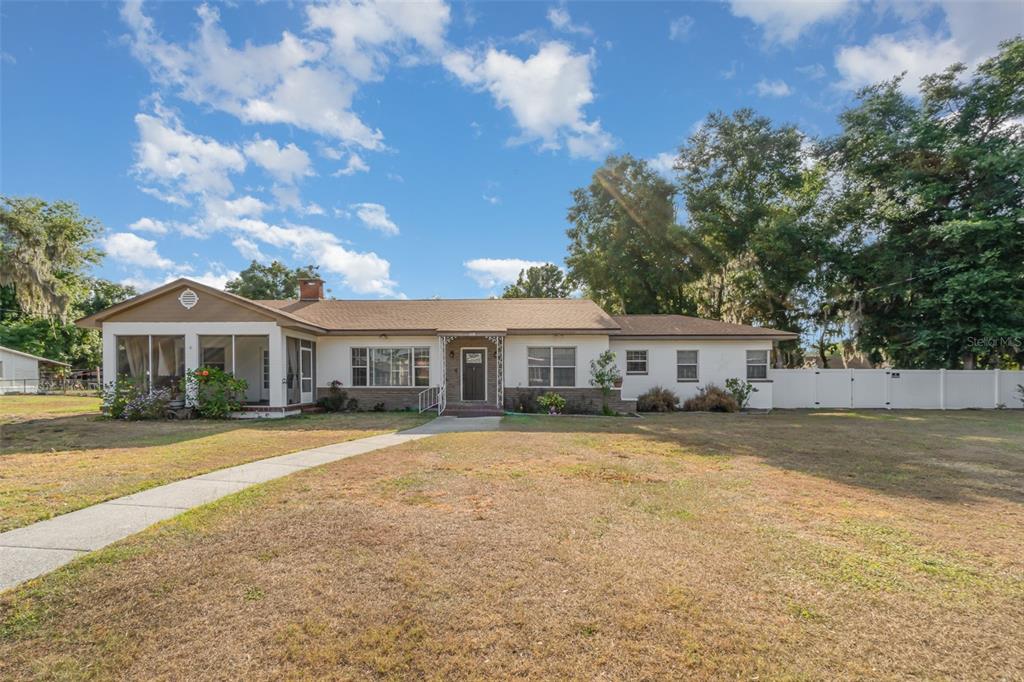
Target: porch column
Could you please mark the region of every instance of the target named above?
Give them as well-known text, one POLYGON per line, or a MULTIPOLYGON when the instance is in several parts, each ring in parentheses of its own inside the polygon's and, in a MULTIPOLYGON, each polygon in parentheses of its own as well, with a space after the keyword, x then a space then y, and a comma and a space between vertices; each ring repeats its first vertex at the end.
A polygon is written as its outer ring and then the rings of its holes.
POLYGON ((496 406, 499 410, 503 408, 504 369, 504 336, 488 336, 487 338, 495 345, 496 353, 495 352, 496 362, 496 385, 495 390, 496 402, 496 406))
POLYGON ((269 372, 269 407, 282 407, 286 405, 285 366, 286 356, 283 331, 280 327, 276 327, 269 335, 269 357, 270 361, 269 372))

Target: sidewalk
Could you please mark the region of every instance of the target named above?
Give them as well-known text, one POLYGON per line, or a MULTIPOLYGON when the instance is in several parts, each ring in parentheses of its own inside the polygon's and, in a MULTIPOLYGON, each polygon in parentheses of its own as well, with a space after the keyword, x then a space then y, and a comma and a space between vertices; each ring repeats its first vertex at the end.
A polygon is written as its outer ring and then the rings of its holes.
POLYGON ((57 568, 88 552, 96 550, 180 513, 252 486, 309 468, 446 432, 498 430, 500 418, 457 419, 453 417, 441 417, 407 431, 359 439, 269 458, 215 471, 122 497, 0 534, 0 592, 57 568))

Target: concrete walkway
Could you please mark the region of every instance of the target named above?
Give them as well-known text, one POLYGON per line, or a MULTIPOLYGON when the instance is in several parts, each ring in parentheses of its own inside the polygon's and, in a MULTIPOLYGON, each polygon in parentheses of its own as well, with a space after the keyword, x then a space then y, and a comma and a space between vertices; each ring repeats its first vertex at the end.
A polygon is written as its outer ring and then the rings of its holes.
POLYGON ((467 418, 441 417, 407 431, 364 438, 273 457, 207 473, 119 498, 0 534, 0 592, 57 568, 88 552, 96 550, 178 514, 257 484, 285 476, 298 471, 434 435, 449 432, 498 430, 500 417, 467 418))

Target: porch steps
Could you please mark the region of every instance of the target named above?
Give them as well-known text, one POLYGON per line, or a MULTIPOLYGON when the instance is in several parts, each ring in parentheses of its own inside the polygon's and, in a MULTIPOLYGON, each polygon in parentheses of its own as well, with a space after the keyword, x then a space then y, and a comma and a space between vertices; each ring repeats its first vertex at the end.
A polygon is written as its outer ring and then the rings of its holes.
POLYGON ((449 403, 442 414, 443 416, 470 417, 503 416, 504 411, 490 404, 467 404, 449 403))

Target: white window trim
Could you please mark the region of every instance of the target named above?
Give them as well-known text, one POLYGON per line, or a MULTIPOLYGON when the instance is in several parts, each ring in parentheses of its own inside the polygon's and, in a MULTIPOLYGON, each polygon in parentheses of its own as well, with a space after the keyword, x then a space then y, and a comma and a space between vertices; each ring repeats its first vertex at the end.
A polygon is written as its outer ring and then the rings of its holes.
POLYGON ((649 373, 649 351, 646 349, 636 349, 628 350, 625 351, 625 362, 626 374, 635 376, 648 375, 649 373), (643 361, 644 365, 644 371, 629 371, 629 364, 630 362, 629 357, 629 353, 643 353, 644 357, 643 361))
POLYGON ((349 372, 350 386, 354 388, 399 389, 417 388, 422 390, 431 387, 430 377, 432 373, 430 363, 432 359, 433 348, 429 345, 422 345, 372 346, 354 345, 349 347, 349 372), (376 385, 373 381, 372 357, 374 349, 408 349, 410 353, 410 385, 376 385), (416 349, 426 349, 428 361, 428 379, 427 384, 417 387, 415 372, 416 368, 415 361, 416 349), (352 352, 356 349, 366 349, 366 366, 357 366, 352 363, 352 352), (365 368, 367 372, 367 383, 360 385, 355 384, 353 378, 354 370, 358 368, 365 368))
POLYGON ((578 369, 579 351, 577 346, 563 345, 535 345, 527 347, 527 384, 529 388, 575 388, 578 369), (532 385, 529 381, 529 374, 530 366, 529 362, 530 350, 536 348, 546 348, 550 351, 548 367, 550 371, 549 378, 549 383, 546 385, 532 385), (572 385, 555 384, 555 369, 565 369, 571 367, 567 365, 554 365, 554 350, 557 349, 573 349, 574 353, 574 364, 571 366, 574 373, 572 385))
POLYGON ((770 363, 770 354, 768 350, 764 349, 746 349, 744 355, 745 355, 746 373, 746 380, 751 381, 765 381, 768 377, 767 371, 768 371, 770 363), (748 355, 751 352, 765 353, 765 362, 750 362, 748 355), (764 367, 764 377, 750 377, 750 367, 764 367))
POLYGON ((676 351, 676 379, 677 383, 699 383, 700 379, 700 353, 699 349, 685 348, 678 348, 676 351), (696 376, 693 378, 679 378, 679 366, 695 366, 696 372, 696 376), (696 353, 696 358, 694 363, 679 363, 679 352, 691 352, 696 353))
POLYGON ((486 347, 472 347, 464 346, 460 348, 459 359, 459 373, 460 395, 460 401, 464 401, 464 368, 465 364, 464 359, 466 350, 471 351, 477 350, 482 351, 484 362, 484 394, 483 403, 487 403, 489 399, 488 396, 488 356, 486 347))

